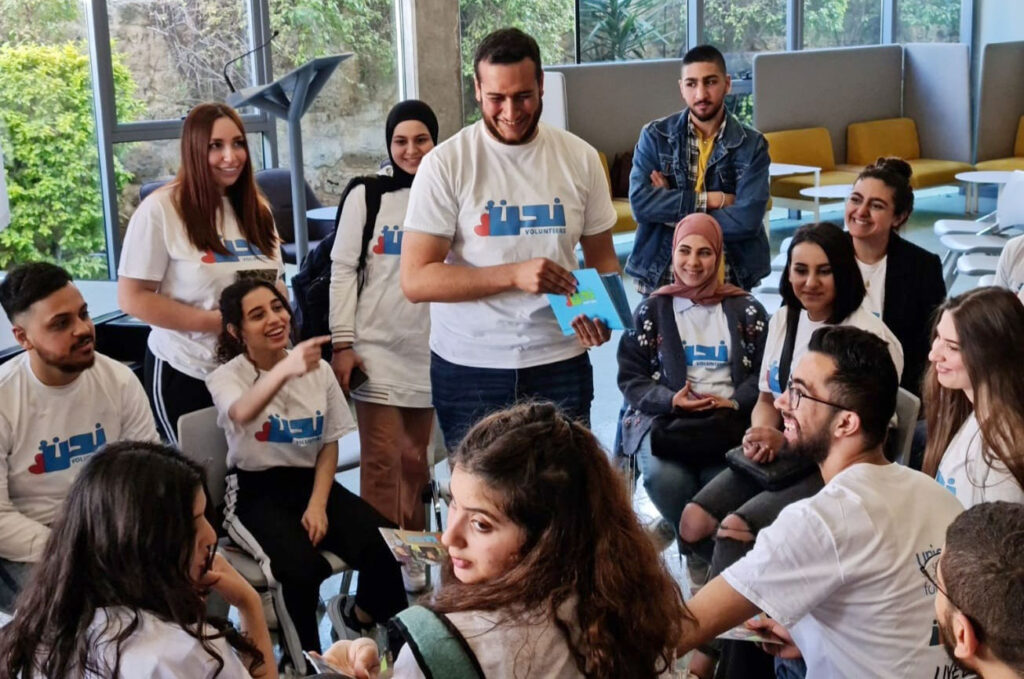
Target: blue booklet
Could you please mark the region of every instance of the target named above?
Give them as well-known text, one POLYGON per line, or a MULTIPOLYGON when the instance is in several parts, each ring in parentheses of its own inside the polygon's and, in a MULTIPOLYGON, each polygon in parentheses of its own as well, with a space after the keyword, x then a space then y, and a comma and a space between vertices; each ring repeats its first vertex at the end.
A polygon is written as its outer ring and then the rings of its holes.
POLYGON ((596 269, 583 269, 572 272, 578 283, 576 292, 571 295, 546 294, 564 335, 575 334, 570 322, 581 313, 593 319, 599 319, 611 330, 633 329, 632 314, 630 310, 621 276, 617 273, 599 274, 596 269))

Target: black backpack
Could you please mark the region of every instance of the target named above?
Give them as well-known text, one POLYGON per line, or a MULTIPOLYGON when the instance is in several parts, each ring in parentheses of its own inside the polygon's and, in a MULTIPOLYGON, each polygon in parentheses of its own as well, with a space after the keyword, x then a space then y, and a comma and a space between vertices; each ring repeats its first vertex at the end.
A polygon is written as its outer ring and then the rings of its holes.
MULTIPOLYGON (((299 272, 291 279, 294 299, 293 318, 293 341, 297 342, 313 337, 330 334, 329 315, 330 282, 331 274, 331 256, 342 209, 349 194, 355 186, 364 185, 367 216, 363 229, 361 253, 357 264, 358 290, 363 286, 368 244, 372 236, 381 201, 381 193, 377 184, 378 177, 356 177, 349 182, 340 198, 334 229, 306 257, 299 272)), ((330 359, 332 348, 330 343, 325 343, 322 350, 325 361, 330 359)))

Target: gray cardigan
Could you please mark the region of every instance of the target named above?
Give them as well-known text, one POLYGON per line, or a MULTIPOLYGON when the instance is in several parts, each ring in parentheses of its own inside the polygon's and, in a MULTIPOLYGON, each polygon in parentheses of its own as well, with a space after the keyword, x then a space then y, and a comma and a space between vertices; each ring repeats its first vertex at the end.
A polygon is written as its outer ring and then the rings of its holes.
MULTIPOLYGON (((675 317, 672 296, 651 296, 639 304, 634 314, 635 330, 627 331, 622 335, 618 349, 618 384, 627 404, 622 423, 622 445, 626 455, 634 455, 642 438, 648 431, 655 416, 673 412, 672 397, 687 383, 687 369, 685 356, 675 317)), ((735 388, 734 398, 742 415, 748 417, 759 396, 758 377, 767 334, 768 318, 763 306, 750 295, 725 298, 722 302, 730 332, 732 380, 735 388)))

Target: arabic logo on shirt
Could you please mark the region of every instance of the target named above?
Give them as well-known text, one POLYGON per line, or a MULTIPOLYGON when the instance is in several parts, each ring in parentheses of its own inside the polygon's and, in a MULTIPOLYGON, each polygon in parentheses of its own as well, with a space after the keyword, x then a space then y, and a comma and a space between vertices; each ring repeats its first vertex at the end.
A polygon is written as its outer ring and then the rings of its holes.
MULTIPOLYGON (((721 341, 717 347, 697 344, 697 345, 684 344, 684 348, 687 366, 693 367, 716 368, 728 363, 728 348, 724 341, 721 341)), ((776 365, 775 381, 778 381, 776 365)))
POLYGON ((380 255, 400 255, 403 232, 400 226, 390 227, 386 225, 383 228, 382 234, 378 237, 377 242, 372 249, 373 253, 380 255))
POLYGON ((263 425, 261 430, 255 433, 255 439, 262 442, 275 443, 289 443, 297 445, 307 445, 321 441, 323 432, 324 417, 318 409, 314 417, 298 418, 289 420, 279 415, 270 415, 263 425))
POLYGON ((73 435, 62 441, 59 436, 54 436, 51 443, 44 440, 40 441, 38 454, 36 454, 34 464, 30 466, 28 471, 33 474, 42 474, 69 469, 73 465, 84 463, 87 457, 103 446, 106 442, 105 432, 101 424, 97 423, 93 431, 73 435))
POLYGON ((217 263, 247 261, 259 258, 264 256, 261 250, 256 245, 250 244, 246 239, 222 239, 222 243, 228 251, 227 255, 217 253, 211 250, 206 250, 201 260, 204 263, 217 263))
POLYGON ((941 472, 936 471, 936 481, 943 486, 956 497, 957 495, 957 491, 955 482, 955 478, 944 478, 941 472))
POLYGON ((508 205, 506 200, 502 200, 496 205, 493 200, 487 202, 485 211, 480 218, 480 224, 474 227, 475 233, 480 236, 507 236, 561 234, 566 233, 565 209, 559 198, 555 197, 552 205, 544 204, 522 205, 524 206, 508 205))

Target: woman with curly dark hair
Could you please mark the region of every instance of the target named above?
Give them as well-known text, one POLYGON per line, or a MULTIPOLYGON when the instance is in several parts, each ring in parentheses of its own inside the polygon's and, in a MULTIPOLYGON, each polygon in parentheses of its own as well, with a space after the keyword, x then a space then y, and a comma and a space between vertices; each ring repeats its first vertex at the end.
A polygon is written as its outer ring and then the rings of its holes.
MULTIPOLYGON (((673 666, 675 645, 689 617, 679 588, 666 570, 631 507, 625 488, 593 434, 549 403, 525 403, 490 415, 474 426, 452 456, 451 500, 447 528, 442 538, 450 556, 442 570, 442 586, 429 607, 463 638, 487 679, 584 677, 603 678, 649 678, 666 674, 673 666)), ((422 677, 420 660, 434 649, 403 650, 395 663, 395 677, 422 677)), ((328 653, 330 659, 343 660, 344 653, 328 653)))
POLYGON ((208 520, 204 470, 172 448, 152 443, 117 441, 95 454, 74 482, 32 580, 18 599, 15 619, 0 632, 0 677, 91 677, 278 677, 259 595, 220 555, 214 556, 216 535, 208 520), (242 634, 224 620, 206 619, 205 594, 213 589, 240 612, 242 634))

